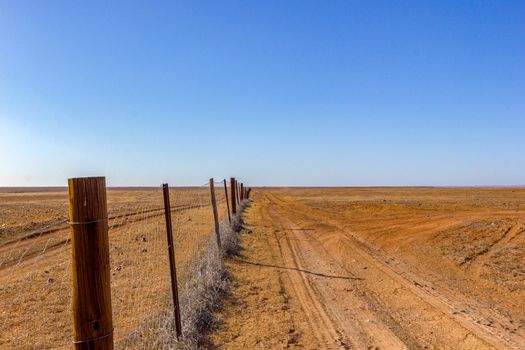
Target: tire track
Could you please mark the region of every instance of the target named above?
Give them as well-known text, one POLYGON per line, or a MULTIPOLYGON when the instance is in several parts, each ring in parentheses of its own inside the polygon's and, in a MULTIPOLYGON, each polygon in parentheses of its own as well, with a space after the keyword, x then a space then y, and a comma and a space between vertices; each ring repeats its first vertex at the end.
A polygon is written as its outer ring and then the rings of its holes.
MULTIPOLYGON (((319 300, 318 293, 313 287, 305 274, 289 273, 293 294, 298 300, 308 320, 309 328, 320 344, 330 344, 334 338, 338 338, 337 326, 327 314, 325 309, 319 300)), ((276 215, 270 211, 269 214, 273 223, 278 224, 275 226, 284 233, 284 242, 278 237, 274 229, 274 233, 280 252, 286 266, 304 270, 304 265, 298 258, 297 253, 289 239, 284 226, 276 215)))
POLYGON ((468 267, 471 271, 479 276, 484 265, 490 258, 493 255, 509 244, 515 237, 524 232, 523 227, 519 224, 515 224, 510 227, 500 239, 496 240, 493 244, 482 251, 472 258, 468 263, 468 267))
MULTIPOLYGON (((266 194, 273 212, 272 218, 282 229, 287 226, 295 233, 292 241, 285 229, 287 249, 282 249, 282 255, 290 254, 294 257, 288 261, 306 270, 310 267, 300 258, 305 250, 312 249, 319 251, 311 242, 316 239, 327 253, 315 252, 323 259, 334 257, 346 271, 367 279, 366 283, 356 289, 361 299, 382 323, 381 327, 397 334, 399 338, 392 338, 392 344, 400 339, 410 348, 421 348, 438 344, 439 349, 446 345, 459 349, 479 349, 506 348, 511 344, 485 331, 477 325, 471 324, 469 319, 453 317, 449 305, 422 289, 416 284, 400 275, 361 247, 358 241, 336 225, 320 216, 304 210, 293 203, 273 194, 266 194), (326 228, 318 232, 301 230, 305 223, 310 227, 325 226, 335 231, 330 233, 326 228), (345 263, 349 256, 360 260, 353 264, 345 263), (292 220, 298 219, 303 223, 295 228, 292 220)), ((322 316, 332 331, 339 335, 350 330, 340 325, 345 315, 337 311, 339 305, 325 299, 323 294, 331 294, 324 289, 320 292, 312 287, 312 282, 303 277, 300 283, 295 281, 293 288, 296 294, 308 294, 302 298, 301 303, 312 303, 314 311, 305 311, 311 313, 310 317, 322 316), (338 313, 338 317, 333 316, 338 313)), ((373 338, 379 335, 367 328, 363 329, 373 338)), ((367 317, 366 312, 354 313, 354 317, 367 317)), ((326 337, 326 333, 320 337, 326 337)))
MULTIPOLYGON (((305 315, 309 321, 309 331, 314 333, 319 343, 314 348, 373 349, 407 349, 406 345, 384 324, 376 317, 362 301, 358 295, 349 295, 348 290, 356 290, 356 277, 344 269, 335 261, 316 239, 294 238, 289 237, 287 231, 295 232, 303 230, 272 206, 274 199, 270 195, 269 200, 271 204, 269 210, 271 219, 274 225, 284 232, 285 237, 284 243, 280 244, 281 253, 288 267, 295 267, 303 270, 312 269, 305 260, 303 242, 315 242, 316 253, 322 253, 309 260, 323 262, 322 270, 333 269, 336 264, 343 274, 349 275, 347 281, 319 279, 310 279, 303 273, 293 273, 289 274, 291 281, 291 294, 297 298, 305 315), (357 309, 362 319, 348 317, 347 311, 357 309)), ((276 241, 283 241, 282 237, 276 236, 276 241)), ((277 202, 283 203, 277 198, 277 202)))

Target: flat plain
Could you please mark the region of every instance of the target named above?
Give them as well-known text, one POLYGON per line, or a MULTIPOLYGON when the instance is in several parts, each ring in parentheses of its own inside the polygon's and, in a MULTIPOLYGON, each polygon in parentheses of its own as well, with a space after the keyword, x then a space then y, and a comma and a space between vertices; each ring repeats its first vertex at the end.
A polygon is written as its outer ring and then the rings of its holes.
POLYGON ((292 347, 312 349, 324 348, 359 349, 525 349, 525 190, 521 188, 468 188, 394 187, 390 188, 267 188, 254 191, 253 200, 245 215, 247 234, 243 234, 241 255, 227 263, 235 282, 235 289, 219 315, 218 330, 211 338, 218 348, 279 348, 292 347))

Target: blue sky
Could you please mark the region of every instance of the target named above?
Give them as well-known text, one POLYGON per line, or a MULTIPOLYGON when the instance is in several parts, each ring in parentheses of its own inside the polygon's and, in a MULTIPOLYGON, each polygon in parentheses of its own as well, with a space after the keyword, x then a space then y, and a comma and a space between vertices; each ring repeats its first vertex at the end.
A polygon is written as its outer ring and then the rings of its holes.
POLYGON ((218 178, 236 176, 253 185, 525 185, 525 1, 162 1, 0 1, 0 186, 65 185, 67 177, 105 175, 110 185, 157 185, 164 181, 179 185, 202 184, 211 176, 218 178))

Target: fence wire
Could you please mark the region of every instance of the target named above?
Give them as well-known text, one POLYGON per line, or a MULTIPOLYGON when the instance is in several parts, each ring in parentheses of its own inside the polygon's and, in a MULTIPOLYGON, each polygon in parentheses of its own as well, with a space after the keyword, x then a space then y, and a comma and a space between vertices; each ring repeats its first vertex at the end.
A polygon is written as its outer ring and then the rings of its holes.
MULTIPOLYGON (((0 349, 18 349, 71 348, 73 330, 71 308, 72 289, 70 232, 68 223, 67 198, 66 193, 56 193, 51 203, 46 199, 39 202, 27 195, 27 201, 21 200, 22 205, 12 202, 20 199, 15 195, 1 200, 0 207, 0 329, 0 349), (21 213, 13 209, 13 205, 35 215, 15 219, 11 216, 21 213)), ((117 348, 143 348, 143 344, 154 344, 155 340, 146 338, 160 336, 153 328, 162 327, 161 323, 173 317, 173 311, 164 208, 161 187, 153 189, 108 190, 108 218, 114 339, 117 348)), ((179 291, 183 293, 194 269, 206 253, 211 241, 215 243, 213 213, 210 198, 210 188, 208 184, 198 187, 170 187, 170 197, 179 291)), ((214 183, 219 221, 227 220, 228 212, 223 182, 214 183)))

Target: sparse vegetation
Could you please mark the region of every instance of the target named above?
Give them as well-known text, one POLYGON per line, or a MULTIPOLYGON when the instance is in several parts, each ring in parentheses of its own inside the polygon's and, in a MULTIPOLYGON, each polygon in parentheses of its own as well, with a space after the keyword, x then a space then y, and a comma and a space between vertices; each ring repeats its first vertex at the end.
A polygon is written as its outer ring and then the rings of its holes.
MULTIPOLYGON (((229 275, 224 266, 222 259, 237 255, 240 249, 239 240, 239 235, 242 230, 242 212, 248 206, 248 201, 244 201, 241 205, 238 214, 232 218, 232 225, 227 218, 223 219, 220 225, 221 230, 222 252, 218 250, 215 242, 211 237, 190 271, 190 275, 182 289, 182 294, 180 298, 183 333, 183 338, 177 341, 174 331, 173 307, 169 302, 163 307, 164 311, 155 318, 147 321, 126 340, 126 347, 136 349, 194 349, 206 345, 206 336, 214 322, 214 313, 222 304, 222 299, 227 292, 231 281, 229 275)), ((171 300, 167 296, 166 301, 171 300)))

